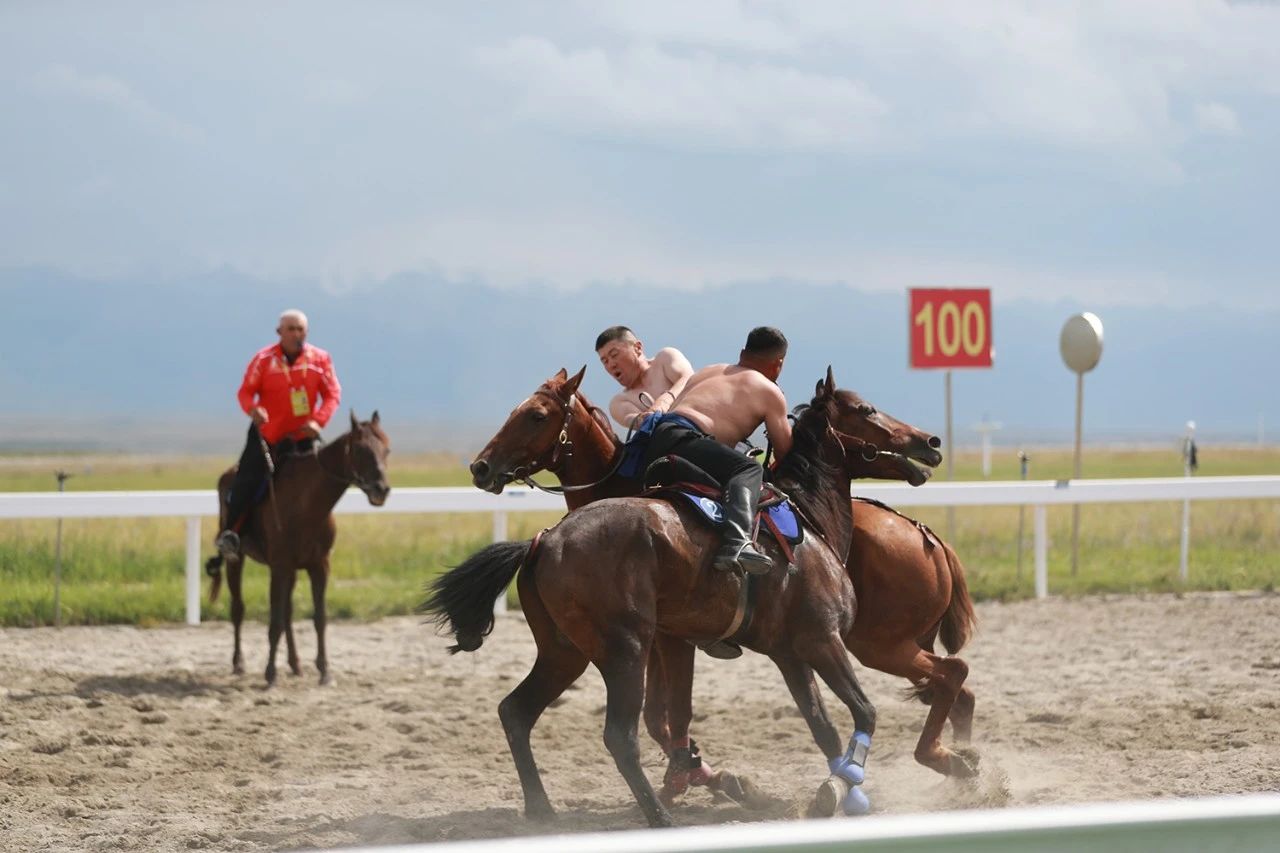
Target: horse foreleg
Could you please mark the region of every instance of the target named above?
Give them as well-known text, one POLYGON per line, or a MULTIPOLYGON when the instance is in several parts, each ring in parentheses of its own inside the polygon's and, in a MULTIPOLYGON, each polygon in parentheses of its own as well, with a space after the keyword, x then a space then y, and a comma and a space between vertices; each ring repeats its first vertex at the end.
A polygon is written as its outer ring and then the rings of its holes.
POLYGON ((327 555, 319 565, 308 570, 313 604, 313 618, 316 636, 317 648, 316 666, 320 674, 319 683, 324 687, 335 683, 328 667, 325 635, 326 623, 326 590, 330 567, 327 555))
POLYGON ((855 730, 844 753, 833 757, 828 753, 828 766, 831 774, 819 789, 813 808, 820 813, 834 814, 838 807, 846 814, 865 814, 871 806, 861 786, 865 777, 865 765, 876 723, 876 710, 858 682, 848 654, 839 637, 834 635, 808 645, 804 651, 805 660, 849 709, 854 718, 855 730))
POLYGON ((651 827, 666 827, 674 825, 671 816, 659 800, 641 767, 637 734, 644 694, 644 677, 647 639, 634 635, 626 636, 620 633, 607 644, 604 655, 595 662, 604 677, 607 693, 604 742, 651 827))
POLYGON ((692 684, 696 657, 694 646, 684 640, 659 634, 654 639, 649 658, 646 682, 645 721, 650 733, 663 747, 669 761, 659 796, 667 807, 690 787, 704 786, 713 791, 719 791, 737 802, 745 802, 746 795, 737 777, 731 773, 713 770, 708 762, 699 754, 689 732, 692 715, 692 684), (662 741, 654 734, 656 714, 653 709, 656 703, 661 709, 661 724, 666 740, 662 741))
POLYGON ((269 605, 270 609, 268 662, 266 667, 265 676, 268 687, 274 686, 276 682, 276 670, 275 659, 280 638, 286 624, 286 605, 290 598, 294 573, 293 569, 278 569, 273 566, 270 570, 270 590, 269 605))
POLYGON ((296 572, 290 572, 289 592, 285 602, 284 632, 287 652, 287 662, 292 675, 297 676, 301 674, 300 662, 295 641, 293 626, 293 592, 296 581, 296 572))
POLYGON ((230 598, 230 612, 233 625, 234 639, 233 662, 233 674, 242 675, 245 671, 241 640, 241 632, 245 608, 242 589, 243 559, 227 559, 225 567, 227 582, 230 598))

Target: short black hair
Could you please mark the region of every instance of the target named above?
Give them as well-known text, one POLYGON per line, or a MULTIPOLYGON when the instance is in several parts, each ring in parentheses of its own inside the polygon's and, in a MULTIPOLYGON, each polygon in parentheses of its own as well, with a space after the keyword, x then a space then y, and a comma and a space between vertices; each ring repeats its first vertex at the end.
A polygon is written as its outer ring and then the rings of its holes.
POLYGON ((773 327, 762 326, 752 329, 747 338, 743 352, 753 356, 765 358, 779 358, 785 356, 788 348, 788 342, 783 333, 778 329, 773 327))
POLYGON ((621 325, 616 325, 606 329, 598 335, 595 344, 595 350, 598 351, 611 342, 629 337, 635 338, 634 332, 628 327, 621 325))

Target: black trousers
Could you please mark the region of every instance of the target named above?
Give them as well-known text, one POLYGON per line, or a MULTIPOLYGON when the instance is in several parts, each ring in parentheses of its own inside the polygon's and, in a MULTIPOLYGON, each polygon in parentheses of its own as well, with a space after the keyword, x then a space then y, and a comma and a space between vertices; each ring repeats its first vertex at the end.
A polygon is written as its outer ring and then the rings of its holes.
POLYGON ((679 424, 670 422, 659 424, 650 439, 643 464, 645 468, 657 458, 670 454, 690 461, 718 480, 727 491, 733 482, 744 475, 752 477, 758 490, 761 469, 758 463, 706 434, 679 424))
POLYGON ((242 518, 252 505, 257 491, 267 477, 268 467, 263 451, 259 432, 256 424, 251 423, 248 430, 245 445, 239 459, 238 466, 228 499, 227 528, 238 529, 242 518))

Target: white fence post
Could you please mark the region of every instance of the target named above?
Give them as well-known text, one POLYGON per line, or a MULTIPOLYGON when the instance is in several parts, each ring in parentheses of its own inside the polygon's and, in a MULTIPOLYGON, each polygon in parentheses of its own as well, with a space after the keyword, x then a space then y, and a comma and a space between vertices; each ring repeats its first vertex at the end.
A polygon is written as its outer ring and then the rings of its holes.
POLYGON ((1047 531, 1047 514, 1045 505, 1035 505, 1034 510, 1035 595, 1039 600, 1048 596, 1047 562, 1048 540, 1047 531))
POLYGON ((201 521, 200 516, 186 518, 186 621, 188 625, 199 625, 201 617, 200 600, 200 555, 201 521))
MULTIPOLYGON (((508 519, 506 511, 496 509, 493 514, 492 531, 493 543, 506 541, 508 536, 508 519)), ((505 588, 494 601, 494 611, 495 615, 505 614, 508 610, 507 597, 507 591, 505 588)))

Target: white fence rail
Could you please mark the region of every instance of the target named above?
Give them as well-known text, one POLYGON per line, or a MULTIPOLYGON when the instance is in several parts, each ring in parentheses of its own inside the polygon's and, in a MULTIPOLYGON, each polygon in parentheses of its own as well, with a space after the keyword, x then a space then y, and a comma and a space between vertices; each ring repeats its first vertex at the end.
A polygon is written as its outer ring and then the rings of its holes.
MULTIPOLYGON (((1082 853, 1086 851, 1161 851, 1165 853, 1205 853, 1209 851, 1256 853, 1275 850, 1280 833, 1280 794, 1259 794, 1188 799, 963 811, 819 821, 811 820, 681 828, 656 832, 649 830, 530 837, 376 848, 379 853, 594 853, 603 849, 616 853, 720 853, 727 850, 748 853, 937 853, 941 851, 982 851, 986 853, 1082 853)), ((374 848, 361 848, 352 853, 374 853, 374 848)))
MULTIPOLYGON (((1280 476, 1220 477, 934 483, 916 489, 901 483, 854 482, 854 492, 897 507, 1014 505, 1033 507, 1035 586, 1037 598, 1048 595, 1047 557, 1048 553, 1047 506, 1072 504, 1280 498, 1280 476)), ((33 518, 186 517, 186 616, 188 624, 199 624, 200 602, 202 517, 215 515, 217 506, 214 491, 201 491, 0 493, 0 519, 33 518)), ((384 507, 372 507, 361 493, 349 490, 336 507, 337 513, 492 513, 494 540, 506 539, 507 515, 513 512, 564 510, 561 497, 514 487, 497 496, 469 487, 448 488, 394 488, 384 507)))

